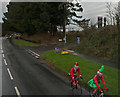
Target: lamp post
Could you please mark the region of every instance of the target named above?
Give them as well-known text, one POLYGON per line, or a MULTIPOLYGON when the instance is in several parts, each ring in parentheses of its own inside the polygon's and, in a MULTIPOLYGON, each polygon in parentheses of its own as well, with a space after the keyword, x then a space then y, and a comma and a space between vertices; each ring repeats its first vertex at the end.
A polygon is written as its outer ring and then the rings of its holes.
MULTIPOLYGON (((66 43, 66 27, 65 28, 65 45, 66 43)), ((65 24, 66 26, 66 21, 65 20, 65 24)))
POLYGON ((65 28, 66 24, 66 2, 63 6, 63 12, 64 10, 63 19, 63 32, 65 35, 64 34, 65 45, 66 43, 66 26, 65 28))

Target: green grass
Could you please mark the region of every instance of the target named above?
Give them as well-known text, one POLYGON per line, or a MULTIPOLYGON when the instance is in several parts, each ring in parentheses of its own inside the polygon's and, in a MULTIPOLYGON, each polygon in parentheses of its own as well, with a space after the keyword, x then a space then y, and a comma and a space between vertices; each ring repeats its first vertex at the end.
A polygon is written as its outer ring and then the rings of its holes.
MULTIPOLYGON (((62 71, 66 74, 70 71, 70 69, 74 66, 76 61, 79 63, 80 70, 83 77, 84 78, 83 83, 86 87, 86 84, 88 87, 87 83, 90 79, 94 77, 94 76, 97 72, 98 70, 101 66, 101 64, 93 61, 87 60, 87 59, 72 55, 73 54, 63 55, 59 54, 61 53, 57 54, 56 55, 55 51, 51 50, 53 51, 49 51, 41 55, 41 57, 45 58, 48 62, 53 63, 53 64, 55 67, 56 68, 62 71)), ((103 74, 106 84, 109 89, 109 92, 106 92, 106 94, 113 95, 118 95, 118 70, 108 66, 105 66, 104 70, 104 74, 103 74)), ((102 85, 102 82, 101 83, 102 85)), ((103 88, 103 85, 102 86, 103 88)))
POLYGON ((29 42, 19 39, 13 39, 13 41, 16 45, 23 46, 39 46, 39 44, 37 44, 29 42))

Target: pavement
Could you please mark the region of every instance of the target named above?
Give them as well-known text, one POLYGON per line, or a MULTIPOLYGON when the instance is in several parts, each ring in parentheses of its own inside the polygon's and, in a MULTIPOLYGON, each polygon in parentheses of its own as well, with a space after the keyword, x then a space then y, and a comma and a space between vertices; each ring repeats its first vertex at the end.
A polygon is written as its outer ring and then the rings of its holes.
MULTIPOLYGON (((62 76, 57 73, 48 67, 47 65, 40 62, 37 57, 40 57, 37 55, 39 55, 43 53, 49 49, 53 49, 55 47, 47 47, 47 50, 46 47, 42 46, 41 47, 38 51, 34 51, 32 50, 36 48, 29 48, 28 50, 27 46, 25 50, 25 48, 21 48, 12 44, 8 39, 3 38, 2 41, 2 46, 0 55, 2 55, 0 59, 1 61, 2 59, 2 64, 0 64, 0 71, 2 75, 2 77, 0 76, 0 82, 2 78, 2 85, 1 83, 0 86, 1 87, 0 90, 2 89, 2 93, 3 97, 11 96, 12 97, 14 96, 19 97, 32 97, 30 96, 35 97, 41 95, 58 96, 62 96, 62 97, 66 95, 67 96, 74 95, 71 89, 69 82, 69 80, 62 76), (39 51, 39 54, 38 53, 39 51)), ((82 97, 84 97, 84 95, 89 95, 88 91, 84 90, 86 89, 81 89, 83 90, 83 94, 79 96, 82 97)))
POLYGON ((0 96, 2 96, 2 49, 1 51, 2 45, 2 38, 0 38, 0 96))
POLYGON ((102 64, 112 67, 117 69, 120 69, 120 68, 118 68, 118 64, 114 63, 104 60, 93 57, 86 55, 78 53, 76 53, 76 52, 72 50, 68 50, 71 54, 81 57, 82 57, 89 60, 95 61, 102 64))

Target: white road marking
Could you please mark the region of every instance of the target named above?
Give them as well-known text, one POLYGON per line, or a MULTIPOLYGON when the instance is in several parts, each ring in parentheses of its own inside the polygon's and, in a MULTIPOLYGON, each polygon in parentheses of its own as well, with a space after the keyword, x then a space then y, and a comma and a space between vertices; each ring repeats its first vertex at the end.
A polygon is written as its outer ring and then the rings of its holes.
POLYGON ((75 51, 72 50, 66 50, 72 53, 75 51))
POLYGON ((11 73, 8 67, 7 70, 9 74, 11 80, 13 80, 12 74, 11 73))
POLYGON ((2 54, 2 55, 4 59, 4 54, 2 54))
POLYGON ((40 56, 40 55, 32 51, 31 50, 32 53, 38 56, 40 56))
POLYGON ((39 59, 38 55, 37 57, 36 55, 35 58, 39 59))
POLYGON ((28 50, 25 50, 29 53, 32 53, 28 50))
POLYGON ((0 51, 3 53, 3 50, 0 51))
POLYGON ((30 50, 26 50, 27 52, 34 56, 34 55, 30 50))
POLYGON ((73 55, 79 55, 77 53, 73 53, 73 55))
POLYGON ((34 55, 39 57, 40 55, 34 52, 32 50, 29 49, 28 52, 30 52, 32 55, 34 54, 34 55), (32 54, 32 53, 34 53, 32 54))
POLYGON ((30 54, 34 56, 34 54, 32 53, 30 54))
POLYGON ((4 62, 6 66, 7 64, 6 59, 4 59, 4 62))
POLYGON ((35 55, 39 57, 40 55, 34 52, 35 55))
POLYGON ((29 50, 28 53, 31 53, 29 50))
POLYGON ((17 87, 14 87, 17 95, 19 97, 21 97, 20 93, 17 87))
POLYGON ((2 51, 2 46, 1 49, 2 51))
POLYGON ((31 50, 28 49, 28 51, 27 49, 28 53, 31 53, 31 50))

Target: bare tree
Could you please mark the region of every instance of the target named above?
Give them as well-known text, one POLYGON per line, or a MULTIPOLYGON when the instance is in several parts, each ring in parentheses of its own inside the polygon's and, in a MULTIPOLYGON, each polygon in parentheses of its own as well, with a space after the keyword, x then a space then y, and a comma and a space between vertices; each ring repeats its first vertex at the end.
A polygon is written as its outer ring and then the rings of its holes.
POLYGON ((107 12, 107 16, 110 20, 110 24, 112 25, 113 21, 112 23, 113 17, 113 16, 112 3, 111 2, 107 2, 107 6, 105 7, 107 7, 107 11, 105 12, 107 12))
POLYGON ((118 3, 118 16, 117 23, 118 29, 120 32, 120 0, 118 3))
POLYGON ((115 9, 114 16, 118 26, 119 24, 120 26, 120 0, 118 3, 118 6, 113 9, 115 9))
POLYGON ((117 9, 118 13, 118 22, 120 26, 120 0, 118 3, 118 11, 117 9))
POLYGON ((114 25, 118 24, 120 15, 120 2, 119 0, 118 5, 117 7, 113 7, 112 3, 111 2, 107 3, 107 7, 106 5, 107 9, 106 13, 107 11, 107 16, 110 20, 110 23, 109 22, 107 19, 108 24, 110 24, 112 25, 113 23, 114 25))

